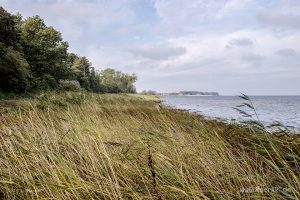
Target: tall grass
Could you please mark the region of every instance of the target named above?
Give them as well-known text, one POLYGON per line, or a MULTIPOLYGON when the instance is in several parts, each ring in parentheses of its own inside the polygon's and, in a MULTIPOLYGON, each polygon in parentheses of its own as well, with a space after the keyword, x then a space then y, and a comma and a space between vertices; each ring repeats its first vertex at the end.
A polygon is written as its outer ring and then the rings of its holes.
POLYGON ((22 100, 26 103, 12 105, 1 104, 0 114, 0 198, 9 199, 195 199, 295 199, 300 198, 300 157, 300 139, 298 135, 272 135, 260 130, 256 130, 212 120, 207 120, 198 115, 159 106, 154 97, 121 94, 117 95, 110 94, 102 95, 83 93, 48 93, 31 100, 22 100))

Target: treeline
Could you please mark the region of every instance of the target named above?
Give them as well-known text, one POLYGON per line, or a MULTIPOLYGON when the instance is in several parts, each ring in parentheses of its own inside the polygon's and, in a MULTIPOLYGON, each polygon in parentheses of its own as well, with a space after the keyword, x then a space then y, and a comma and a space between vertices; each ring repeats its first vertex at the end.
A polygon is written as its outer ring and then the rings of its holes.
POLYGON ((86 89, 84 90, 100 93, 117 93, 121 92, 128 93, 132 93, 136 92, 134 84, 137 79, 136 74, 128 74, 109 68, 103 70, 98 73, 86 57, 82 57, 73 53, 68 53, 68 43, 62 39, 62 34, 51 26, 47 26, 39 16, 33 16, 23 20, 20 14, 15 15, 8 12, 0 6, 0 92, 20 93, 41 91, 50 90, 77 90, 86 89))

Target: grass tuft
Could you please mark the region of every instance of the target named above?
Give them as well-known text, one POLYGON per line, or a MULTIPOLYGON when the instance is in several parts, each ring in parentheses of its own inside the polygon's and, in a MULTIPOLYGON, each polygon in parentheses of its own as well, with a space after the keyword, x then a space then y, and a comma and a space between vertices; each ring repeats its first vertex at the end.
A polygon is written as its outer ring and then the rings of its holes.
POLYGON ((167 199, 300 199, 300 137, 296 134, 270 134, 262 129, 250 129, 237 124, 227 124, 214 120, 208 120, 198 115, 163 107, 158 104, 159 98, 140 95, 115 94, 99 94, 65 92, 63 93, 48 93, 25 100, 18 100, 10 104, 1 102, 0 117, 0 198, 10 199, 167 199))

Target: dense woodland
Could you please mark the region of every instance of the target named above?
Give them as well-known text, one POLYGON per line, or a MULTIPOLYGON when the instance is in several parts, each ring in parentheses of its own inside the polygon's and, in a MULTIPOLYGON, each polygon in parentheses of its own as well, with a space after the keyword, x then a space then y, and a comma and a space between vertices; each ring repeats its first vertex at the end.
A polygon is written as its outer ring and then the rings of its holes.
POLYGON ((35 92, 51 90, 70 90, 74 91, 81 90, 85 90, 100 93, 132 93, 136 92, 134 84, 137 79, 136 74, 128 74, 109 68, 100 71, 96 71, 87 58, 68 52, 68 43, 63 40, 61 33, 50 26, 47 26, 39 16, 35 16, 25 19, 19 14, 12 14, 6 11, 4 8, 0 7, 0 92, 11 93, 20 93, 35 92))

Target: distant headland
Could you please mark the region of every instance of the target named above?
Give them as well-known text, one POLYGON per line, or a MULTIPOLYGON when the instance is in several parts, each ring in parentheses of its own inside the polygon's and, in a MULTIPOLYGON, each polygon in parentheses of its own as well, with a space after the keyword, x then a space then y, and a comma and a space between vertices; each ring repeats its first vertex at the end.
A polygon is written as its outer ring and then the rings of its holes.
POLYGON ((219 93, 217 92, 210 92, 194 91, 182 91, 178 92, 164 93, 158 93, 154 91, 150 90, 146 91, 143 91, 142 94, 154 95, 171 96, 219 96, 219 93))

